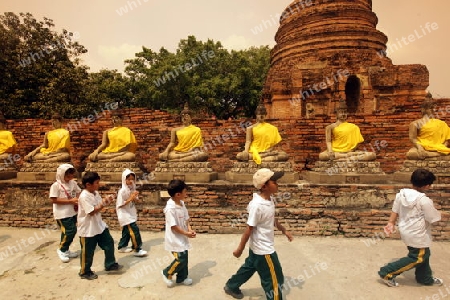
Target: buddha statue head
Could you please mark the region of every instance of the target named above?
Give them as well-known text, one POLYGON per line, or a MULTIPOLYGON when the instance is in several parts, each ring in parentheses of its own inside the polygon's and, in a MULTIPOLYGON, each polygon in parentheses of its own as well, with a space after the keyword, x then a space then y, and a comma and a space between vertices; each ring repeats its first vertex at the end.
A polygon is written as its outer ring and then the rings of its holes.
POLYGON ((191 125, 192 120, 191 116, 191 112, 189 108, 188 103, 186 102, 183 109, 180 114, 182 124, 185 126, 187 126, 191 125))
POLYGON ((335 111, 337 120, 342 121, 340 122, 345 122, 347 118, 348 114, 348 108, 345 100, 341 99, 338 104, 338 106, 335 111))
POLYGON ((260 102, 255 111, 256 119, 257 122, 264 122, 266 118, 267 114, 267 111, 263 103, 261 102, 260 102))
POLYGON ((61 128, 63 120, 62 116, 58 113, 53 113, 51 117, 52 126, 56 129, 59 128, 61 128))
POLYGON ((424 101, 421 106, 421 109, 422 115, 432 116, 434 112, 436 107, 436 102, 432 99, 433 98, 427 97, 424 101))
POLYGON ((113 112, 112 110, 111 117, 112 123, 114 127, 118 127, 122 126, 123 120, 123 115, 122 111, 118 110, 114 110, 113 112))

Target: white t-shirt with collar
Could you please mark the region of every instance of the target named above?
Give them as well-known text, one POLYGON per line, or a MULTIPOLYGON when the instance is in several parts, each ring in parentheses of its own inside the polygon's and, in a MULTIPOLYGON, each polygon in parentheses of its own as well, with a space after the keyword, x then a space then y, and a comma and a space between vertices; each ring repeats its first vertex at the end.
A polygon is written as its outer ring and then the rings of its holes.
POLYGON ((253 197, 248 206, 247 209, 249 216, 246 224, 253 227, 249 242, 250 249, 257 255, 263 255, 275 253, 274 242, 274 235, 275 213, 275 205, 273 199, 269 200, 264 199, 258 194, 254 192, 253 197))
POLYGON ((171 228, 173 226, 178 226, 186 231, 188 230, 187 226, 187 222, 189 218, 188 212, 185 206, 183 201, 181 201, 181 205, 177 205, 171 197, 167 202, 166 206, 164 209, 166 223, 165 228, 165 250, 173 252, 183 252, 190 249, 191 247, 188 237, 184 235, 177 233, 173 232, 171 228))
MULTIPOLYGON (((49 197, 52 198, 74 198, 82 191, 78 185, 75 180, 71 180, 68 182, 64 183, 64 185, 59 182, 54 182, 50 188, 49 197)), ((54 219, 58 220, 66 218, 75 216, 77 213, 74 208, 74 204, 59 204, 53 203, 53 209, 54 219)))
POLYGON ((80 237, 92 237, 96 235, 101 234, 107 227, 106 223, 102 219, 101 214, 102 213, 98 212, 92 215, 88 214, 93 211, 95 207, 103 201, 97 190, 93 193, 86 190, 83 190, 80 195, 78 201, 79 206, 77 220, 77 232, 80 237))

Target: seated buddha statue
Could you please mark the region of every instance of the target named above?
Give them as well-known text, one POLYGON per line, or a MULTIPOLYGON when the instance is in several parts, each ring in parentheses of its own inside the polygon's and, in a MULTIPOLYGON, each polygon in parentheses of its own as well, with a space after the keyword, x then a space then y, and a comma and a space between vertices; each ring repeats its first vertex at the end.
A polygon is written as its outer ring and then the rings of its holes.
POLYGON ((15 155, 17 143, 11 131, 6 130, 6 120, 3 115, 4 114, 0 113, 0 161, 5 161, 9 160, 10 162, 10 155, 15 155))
POLYGON ((326 140, 327 150, 320 153, 319 156, 319 160, 323 161, 332 160, 345 160, 350 159, 356 161, 372 161, 376 159, 376 155, 374 152, 362 151, 356 151, 357 146, 364 141, 358 126, 352 123, 347 122, 347 107, 345 101, 341 100, 336 111, 336 122, 327 126, 326 129, 326 140))
POLYGON ((44 140, 42 144, 36 148, 34 150, 24 157, 25 161, 32 162, 34 161, 39 162, 69 162, 71 158, 70 153, 70 134, 68 130, 62 128, 62 117, 58 113, 52 114, 52 125, 54 129, 45 133, 44 140))
POLYGON ((160 161, 179 162, 203 162, 208 160, 208 154, 202 150, 203 144, 203 140, 201 130, 199 127, 192 125, 191 113, 186 103, 180 114, 182 123, 182 126, 171 130, 171 135, 169 144, 163 152, 159 154, 160 161))
POLYGON ((114 111, 112 114, 112 123, 113 127, 104 131, 102 137, 101 145, 92 153, 88 156, 91 162, 103 161, 120 162, 135 162, 135 152, 137 147, 137 143, 134 134, 129 128, 122 126, 123 116, 120 112, 114 111))
POLYGON ((428 99, 422 105, 422 118, 421 118, 410 123, 409 130, 409 138, 413 145, 413 146, 406 154, 407 158, 411 160, 421 160, 433 157, 440 157, 445 160, 450 159, 448 155, 450 152, 450 148, 447 147, 447 143, 450 138, 450 128, 444 121, 434 118, 433 113, 436 103, 428 99))
POLYGON ((282 139, 278 131, 277 127, 265 122, 267 112, 263 104, 259 104, 255 111, 256 117, 256 123, 246 128, 246 140, 244 150, 237 154, 236 158, 240 161, 247 161, 252 160, 259 165, 263 162, 279 162, 288 160, 288 156, 284 151, 273 149, 282 139))

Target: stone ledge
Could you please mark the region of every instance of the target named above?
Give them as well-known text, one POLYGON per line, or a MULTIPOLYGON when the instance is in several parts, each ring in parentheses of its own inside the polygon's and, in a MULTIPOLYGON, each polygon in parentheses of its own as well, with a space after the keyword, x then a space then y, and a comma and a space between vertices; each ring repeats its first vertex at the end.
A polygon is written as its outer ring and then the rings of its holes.
POLYGON ((321 173, 325 173, 326 175, 345 174, 349 173, 364 174, 384 174, 380 167, 380 162, 371 161, 367 162, 359 161, 348 161, 344 160, 342 161, 317 161, 313 170, 313 171, 321 173))
POLYGON ((56 173, 57 168, 62 164, 67 163, 74 165, 69 161, 70 162, 33 162, 29 163, 29 162, 24 163, 22 167, 20 168, 20 172, 35 172, 33 173, 51 172, 56 173))
POLYGON ((85 172, 89 171, 96 172, 100 175, 102 181, 117 182, 121 182, 122 178, 121 177, 124 170, 128 168, 135 173, 137 177, 141 177, 143 175, 143 171, 139 168, 138 163, 134 162, 90 162, 86 164, 85 172))
POLYGON ((209 172, 213 172, 210 162, 163 162, 159 161, 154 169, 155 173, 193 173, 197 172, 202 173, 209 172))
POLYGON ((248 162, 235 162, 234 161, 232 169, 228 172, 236 173, 240 173, 253 174, 259 169, 264 168, 268 168, 274 171, 294 172, 292 165, 290 162, 262 162, 261 165, 257 165, 254 161, 250 161, 248 162))
POLYGON ((322 172, 308 171, 303 173, 304 179, 312 183, 331 184, 376 184, 391 183, 392 179, 390 175, 382 174, 369 174, 351 173, 329 174, 322 172))
POLYGON ((402 167, 399 172, 406 173, 411 173, 415 170, 419 168, 424 168, 432 172, 436 175, 437 174, 448 174, 450 167, 450 160, 444 160, 437 158, 431 158, 424 160, 405 160, 402 167))

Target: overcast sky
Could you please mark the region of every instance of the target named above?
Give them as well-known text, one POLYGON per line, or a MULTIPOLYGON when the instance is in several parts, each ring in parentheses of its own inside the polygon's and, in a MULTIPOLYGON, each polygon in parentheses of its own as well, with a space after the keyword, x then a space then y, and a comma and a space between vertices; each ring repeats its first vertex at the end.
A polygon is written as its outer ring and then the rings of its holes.
MULTIPOLYGON (((274 45, 274 36, 279 25, 272 21, 290 4, 291 0, 170 0, 43 0, 0 0, 0 11, 29 12, 41 21, 43 15, 53 20, 58 30, 64 28, 77 34, 80 43, 90 51, 82 57, 93 72, 105 68, 123 71, 123 61, 128 58, 133 58, 135 53, 140 51, 142 46, 158 51, 162 46, 174 52, 180 39, 184 39, 193 34, 199 40, 211 39, 221 42, 226 48, 243 49, 251 46, 274 45), (264 20, 267 28, 261 27, 264 20), (256 27, 264 29, 257 32, 256 27)), ((450 61, 449 57, 450 7, 450 0, 373 0, 373 9, 379 19, 378 29, 387 35, 390 43, 401 44, 402 48, 394 49, 388 55, 396 65, 407 64, 425 64, 430 72, 430 85, 429 90, 436 97, 450 97, 450 61), (427 22, 431 24, 436 23, 432 29, 426 29, 427 22), (408 41, 409 35, 416 35, 412 42, 408 41)))

